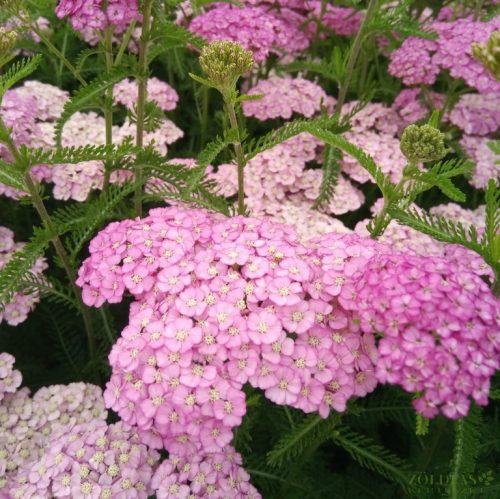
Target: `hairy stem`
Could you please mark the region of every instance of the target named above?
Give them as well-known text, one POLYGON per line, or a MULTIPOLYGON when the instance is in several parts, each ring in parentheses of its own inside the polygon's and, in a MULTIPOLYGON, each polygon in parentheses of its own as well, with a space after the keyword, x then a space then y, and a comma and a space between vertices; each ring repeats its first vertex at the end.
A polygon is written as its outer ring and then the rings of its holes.
MULTIPOLYGON (((106 145, 112 145, 113 141, 112 135, 113 117, 113 85, 106 92, 104 106, 105 130, 105 137, 106 145)), ((104 44, 106 67, 108 73, 113 69, 113 52, 112 41, 113 29, 109 27, 105 31, 105 40, 104 44)), ((109 185, 112 164, 106 160, 104 167, 103 193, 107 192, 109 185)))
POLYGON ((225 102, 227 113, 232 130, 236 130, 238 139, 233 145, 235 151, 238 175, 238 214, 243 215, 245 214, 245 206, 244 199, 245 195, 244 176, 244 169, 246 162, 241 142, 239 126, 236 115, 234 101, 230 98, 225 98, 225 102))
MULTIPOLYGON (((147 87, 148 53, 151 24, 151 17, 153 0, 145 0, 143 15, 143 23, 141 36, 139 44, 138 86, 136 136, 136 146, 143 148, 144 138, 145 106, 147 98, 147 87)), ((135 191, 134 200, 135 212, 137 216, 142 216, 142 186, 143 166, 138 162, 135 163, 135 191)))
MULTIPOLYGON (((51 234, 51 242, 56 252, 67 275, 71 288, 79 307, 80 312, 82 316, 87 337, 90 360, 95 361, 95 346, 92 323, 89 313, 82 300, 80 291, 76 284, 76 274, 71 265, 69 257, 64 247, 53 222, 38 191, 37 187, 31 176, 28 167, 24 176, 24 180, 32 201, 34 207, 38 213, 43 224, 51 234)), ((18 165, 23 165, 25 162, 10 135, 8 129, 0 116, 0 132, 8 138, 4 141, 8 149, 15 161, 18 165)))
POLYGON ((355 65, 356 64, 363 41, 365 28, 369 23, 375 14, 377 5, 377 0, 370 0, 367 10, 362 23, 354 41, 352 48, 350 52, 345 74, 339 91, 339 95, 335 109, 335 114, 340 115, 343 105, 345 101, 352 77, 355 65))

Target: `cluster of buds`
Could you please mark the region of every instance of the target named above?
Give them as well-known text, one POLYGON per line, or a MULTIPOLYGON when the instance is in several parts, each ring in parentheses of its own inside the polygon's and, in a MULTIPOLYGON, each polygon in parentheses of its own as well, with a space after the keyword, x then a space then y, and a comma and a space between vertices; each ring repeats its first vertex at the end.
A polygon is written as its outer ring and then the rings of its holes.
POLYGON ((216 88, 224 95, 234 90, 239 77, 251 70, 254 63, 252 52, 246 50, 238 43, 227 41, 216 41, 204 47, 199 60, 202 69, 211 85, 216 88))
POLYGON ((448 151, 444 144, 444 134, 430 124, 418 125, 411 124, 405 129, 402 135, 400 145, 401 150, 410 163, 415 163, 435 161, 442 159, 446 155, 448 151))
POLYGON ((473 44, 472 49, 473 57, 483 64, 490 73, 498 80, 500 80, 500 31, 494 31, 485 45, 477 44, 473 44))

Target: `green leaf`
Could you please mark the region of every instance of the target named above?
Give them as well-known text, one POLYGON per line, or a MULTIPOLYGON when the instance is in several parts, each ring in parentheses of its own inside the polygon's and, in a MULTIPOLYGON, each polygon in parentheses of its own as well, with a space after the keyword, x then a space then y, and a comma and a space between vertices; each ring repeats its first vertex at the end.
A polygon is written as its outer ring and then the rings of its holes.
POLYGON ((42 228, 35 228, 32 238, 20 250, 16 251, 0 271, 0 310, 8 303, 12 300, 14 293, 19 290, 20 284, 27 276, 38 258, 43 255, 51 240, 51 236, 48 231, 42 228))
POLYGON ((28 76, 37 69, 42 59, 42 55, 37 55, 31 58, 23 59, 13 64, 6 72, 6 73, 0 76, 0 102, 7 91, 20 81, 28 76))
POLYGON ((342 427, 332 432, 332 441, 341 447, 349 453, 353 459, 362 466, 375 472, 390 480, 394 481, 402 485, 404 489, 409 489, 409 485, 408 474, 411 470, 410 465, 401 458, 383 447, 370 438, 355 432, 346 427, 342 427))
POLYGON ((337 183, 340 170, 340 161, 342 157, 338 149, 326 145, 324 153, 322 182, 320 188, 320 192, 313 206, 316 209, 321 208, 330 201, 334 193, 337 183))
POLYGON ((209 81, 209 80, 190 72, 188 73, 191 78, 199 83, 207 86, 213 88, 218 88, 213 84, 209 81))
MULTIPOLYGON (((185 47, 190 45, 200 50, 207 44, 204 39, 192 33, 187 29, 172 22, 162 19, 152 33, 152 37, 158 41, 157 46, 161 46, 166 50, 173 48, 185 47)), ((153 52, 151 55, 149 62, 151 62, 153 55, 156 56, 160 54, 153 52)))
POLYGON ((481 430, 482 420, 480 411, 476 406, 472 406, 468 415, 461 419, 454 422, 455 428, 455 442, 451 467, 451 473, 449 489, 449 495, 450 499, 465 499, 470 497, 461 485, 461 478, 466 475, 475 471, 477 458, 480 450, 481 430))
POLYGON ((22 173, 19 170, 15 165, 0 160, 0 183, 12 188, 16 189, 27 194, 28 190, 25 185, 22 173))
POLYGON ((42 148, 35 149, 24 146, 20 146, 20 154, 25 157, 29 166, 33 166, 41 164, 52 165, 68 163, 75 164, 87 161, 117 161, 137 152, 137 148, 132 144, 131 140, 125 140, 121 145, 88 145, 76 147, 60 147, 55 149, 49 150, 42 148))
POLYGON ((267 461, 270 465, 280 467, 293 460, 307 451, 317 447, 330 438, 333 429, 340 423, 340 417, 336 412, 326 419, 321 418, 318 414, 307 415, 291 432, 282 437, 267 455, 267 461))
POLYGON ((105 91, 125 78, 134 75, 134 70, 130 67, 120 67, 112 70, 111 72, 103 74, 75 93, 65 105, 62 113, 55 126, 55 136, 56 144, 61 144, 61 137, 64 126, 71 116, 77 112, 84 109, 90 109, 100 107, 101 103, 100 101, 105 91))
POLYGON ((491 260, 497 263, 500 259, 500 189, 498 189, 497 183, 494 179, 490 179, 488 183, 485 191, 486 211, 485 230, 483 241, 491 256, 491 260))
POLYGON ((240 102, 249 101, 254 101, 259 100, 265 97, 265 94, 240 94, 236 99, 236 103, 240 102))

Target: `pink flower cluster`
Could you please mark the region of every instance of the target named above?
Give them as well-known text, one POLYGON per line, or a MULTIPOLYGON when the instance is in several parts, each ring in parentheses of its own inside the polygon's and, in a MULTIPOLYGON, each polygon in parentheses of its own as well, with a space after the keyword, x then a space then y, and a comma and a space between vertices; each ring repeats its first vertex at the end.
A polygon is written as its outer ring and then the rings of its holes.
POLYGON ((261 99, 248 101, 244 101, 242 105, 244 116, 252 116, 260 120, 275 119, 277 118, 290 119, 295 112, 306 117, 311 117, 315 114, 320 111, 321 105, 326 105, 328 98, 325 92, 318 84, 303 78, 287 78, 274 76, 266 80, 262 80, 249 90, 248 95, 253 95, 264 94, 261 99))
MULTIPOLYGON (((330 29, 338 35, 345 36, 351 36, 357 33, 361 25, 363 18, 363 13, 350 8, 331 5, 330 3, 326 3, 326 9, 322 18, 322 25, 330 29)), ((317 0, 307 1, 307 5, 313 15, 319 17, 322 7, 322 2, 317 0)))
POLYGON ((90 28, 91 29, 102 30, 109 26, 120 32, 124 31, 133 21, 139 21, 141 17, 138 7, 138 0, 108 0, 106 3, 101 0, 60 0, 56 8, 56 14, 58 18, 70 17, 72 28, 79 31, 90 28))
POLYGON ((216 497, 236 499, 257 499, 262 497, 249 482, 249 476, 242 466, 242 457, 232 447, 227 446, 218 452, 210 454, 196 454, 188 459, 184 456, 170 456, 168 460, 163 461, 153 476, 152 485, 155 490, 157 499, 174 499, 202 497, 216 497))
POLYGON ((427 117, 433 109, 441 109, 445 101, 445 95, 430 91, 424 95, 419 88, 413 88, 411 89, 404 89, 398 94, 393 103, 392 107, 399 115, 402 121, 403 127, 420 121, 427 117))
POLYGON ((474 21, 470 19, 462 19, 446 22, 433 22, 428 26, 439 35, 436 40, 430 40, 414 37, 407 38, 398 49, 391 54, 391 62, 389 66, 389 71, 392 75, 402 79, 405 85, 434 84, 441 70, 449 70, 451 77, 458 79, 463 79, 467 84, 483 93, 494 93, 500 91, 500 83, 495 80, 480 62, 476 61, 472 56, 472 43, 485 43, 491 34, 500 27, 500 19, 496 17, 488 21, 474 21))
MULTIPOLYGON (((247 206, 255 216, 268 215, 281 218, 286 202, 300 208, 305 211, 310 211, 314 201, 318 197, 322 178, 322 171, 318 169, 306 169, 307 164, 317 158, 320 142, 310 135, 303 133, 259 154, 251 160, 245 168, 245 190, 247 206)), ((341 214, 358 209, 364 203, 364 197, 361 191, 354 187, 347 179, 340 175, 333 195, 328 205, 322 210, 326 213, 341 214)), ((218 184, 222 195, 231 196, 237 193, 237 170, 235 164, 224 164, 218 166, 217 172, 210 175, 218 184)), ((311 234, 315 234, 310 224, 306 230, 311 234)), ((293 219, 289 218, 286 222, 294 224, 293 219)))
MULTIPOLYGON (((0 303, 0 324, 4 321, 11 326, 15 326, 26 320, 29 312, 34 309, 35 304, 39 302, 39 294, 35 292, 28 294, 21 292, 15 292, 11 301, 7 303, 0 303)), ((10 229, 0 226, 0 270, 6 265, 16 251, 20 250, 24 245, 24 243, 14 243, 14 234, 10 229)), ((34 276, 39 276, 48 266, 44 258, 38 258, 30 271, 34 276)))
MULTIPOLYGON (((147 88, 148 100, 154 102, 164 111, 171 111, 176 108, 179 98, 177 93, 171 86, 155 77, 148 78, 147 88)), ((115 103, 124 105, 128 110, 133 110, 137 100, 138 88, 136 81, 126 79, 114 86, 113 91, 113 95, 115 103)))
MULTIPOLYGON (((64 463, 59 451, 67 435, 78 425, 86 426, 92 424, 103 425, 107 414, 105 410, 101 388, 83 383, 75 383, 68 385, 55 385, 42 388, 31 397, 28 387, 6 393, 0 403, 0 468, 2 475, 0 479, 0 496, 5 497, 31 498, 54 497, 49 492, 48 483, 52 477, 47 471, 62 471, 69 464, 67 458, 64 463)), ((17 388, 21 382, 21 373, 12 370, 13 357, 3 352, 0 356, 1 363, 0 374, 11 371, 6 378, 13 377, 12 387, 17 388)), ((73 445, 75 451, 79 448, 77 443, 73 445)), ((66 495, 63 497, 79 497, 76 495, 66 495)), ((78 468, 72 474, 78 475, 78 468)))
POLYGON ((458 102, 453 108, 449 116, 449 120, 469 135, 482 136, 494 133, 500 128, 500 92, 487 94, 466 94, 461 96, 458 102))
POLYGON ((309 45, 309 41, 305 33, 300 30, 300 25, 293 12, 272 11, 260 6, 254 7, 239 7, 223 4, 217 4, 214 8, 210 9, 194 18, 189 25, 189 30, 211 42, 217 40, 226 40, 238 42, 246 49, 252 51, 257 62, 265 61, 270 53, 295 53, 305 49, 309 45))
POLYGON ((229 445, 212 454, 197 453, 188 457, 171 456, 159 467, 160 454, 146 446, 137 431, 122 422, 109 425, 105 421, 107 416, 101 389, 96 386, 83 383, 73 383, 69 385, 55 385, 42 388, 31 397, 28 388, 17 389, 22 380, 21 374, 13 369, 14 357, 6 353, 0 353, 0 497, 16 499, 75 498, 101 499, 124 498, 145 499, 154 494, 158 497, 181 498, 206 496, 256 499, 261 497, 249 482, 249 476, 242 467, 242 457, 229 445))
POLYGON ((6 394, 15 393, 22 382, 22 374, 17 370, 13 369, 15 358, 11 355, 7 353, 0 353, 0 403, 6 395, 6 394))
POLYGON ((349 397, 373 391, 376 381, 371 373, 376 355, 373 336, 359 334, 334 300, 341 291, 349 255, 370 251, 369 246, 354 245, 351 249, 339 250, 335 261, 329 242, 323 245, 316 256, 297 241, 297 237, 289 227, 255 219, 239 217, 226 219, 198 210, 171 208, 152 210, 147 218, 111 224, 90 243, 90 256, 80 269, 78 283, 83 289, 84 303, 94 306, 121 301, 126 290, 137 299, 131 306, 129 322, 108 358, 114 371, 105 393, 106 404, 118 413, 125 423, 138 426, 142 441, 154 448, 164 448, 177 455, 189 455, 200 447, 205 452, 216 452, 232 440, 232 428, 240 424, 246 411, 243 384, 248 382, 264 391, 270 400, 302 409, 307 412, 318 411, 326 418, 332 407, 343 412, 349 397), (328 270, 323 276, 322 261, 328 270))
POLYGON ((344 411, 349 397, 369 394, 379 381, 401 385, 407 391, 419 393, 415 403, 417 410, 430 417, 440 411, 452 418, 465 414, 469 395, 479 404, 486 404, 490 378, 498 367, 500 306, 480 277, 462 265, 452 266, 441 257, 419 257, 393 251, 388 247, 356 235, 327 234, 304 246, 290 227, 254 218, 237 217, 226 219, 203 211, 174 207, 151 210, 147 218, 112 223, 95 237, 90 244, 90 255, 79 271, 78 285, 82 286, 84 303, 91 306, 120 302, 127 290, 135 299, 130 308, 129 322, 109 356, 113 372, 105 393, 106 403, 128 424, 137 426, 141 440, 152 448, 163 448, 180 457, 200 452, 217 452, 232 441, 232 429, 240 424, 246 411, 243 385, 247 382, 263 391, 271 401, 327 416, 331 410, 344 411), (376 346, 374 332, 385 336, 376 346))
POLYGON ((95 419, 83 424, 74 425, 54 432, 48 440, 39 458, 19 471, 10 489, 13 498, 82 498, 96 499, 129 498, 146 499, 154 492, 151 486, 151 479, 159 459, 159 454, 155 451, 150 450, 142 443, 137 433, 127 426, 119 422, 108 426, 104 420, 95 419))
POLYGON ((472 186, 479 189, 485 188, 490 179, 496 179, 500 178, 500 166, 498 163, 498 158, 488 145, 491 140, 487 137, 468 135, 464 135, 460 141, 460 145, 468 156, 475 162, 475 168, 469 181, 472 186))
POLYGON ((356 301, 353 307, 360 315, 362 330, 366 332, 377 330, 384 334, 378 345, 379 358, 376 364, 376 373, 378 381, 399 385, 407 392, 420 394, 414 401, 415 409, 429 419, 441 412, 451 419, 463 417, 468 413, 471 397, 479 405, 487 405, 490 379, 499 367, 500 339, 500 304, 489 291, 487 285, 478 277, 464 268, 456 268, 450 272, 449 260, 438 258, 422 258, 401 254, 381 254, 369 261, 355 287, 356 301))

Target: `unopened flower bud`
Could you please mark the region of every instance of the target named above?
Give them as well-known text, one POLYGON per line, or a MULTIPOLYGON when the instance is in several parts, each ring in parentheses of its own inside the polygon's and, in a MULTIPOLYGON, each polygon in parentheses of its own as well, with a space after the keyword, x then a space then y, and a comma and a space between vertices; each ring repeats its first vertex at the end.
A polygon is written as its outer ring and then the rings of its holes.
POLYGON ((9 30, 3 27, 0 27, 0 56, 6 53, 12 49, 17 39, 17 35, 15 31, 9 30))
POLYGON ((210 82, 220 90, 230 89, 234 87, 239 77, 251 70, 254 62, 252 52, 246 50, 238 43, 227 41, 216 41, 204 47, 199 60, 202 69, 210 82))
POLYGON ((403 132, 400 144, 400 149, 410 163, 414 163, 434 161, 442 159, 448 152, 444 144, 444 134, 434 127, 428 124, 418 125, 413 124, 407 127, 403 132))
POLYGON ((500 80, 500 31, 494 31, 485 45, 475 44, 472 45, 472 51, 473 57, 483 64, 490 73, 498 80, 500 80))

